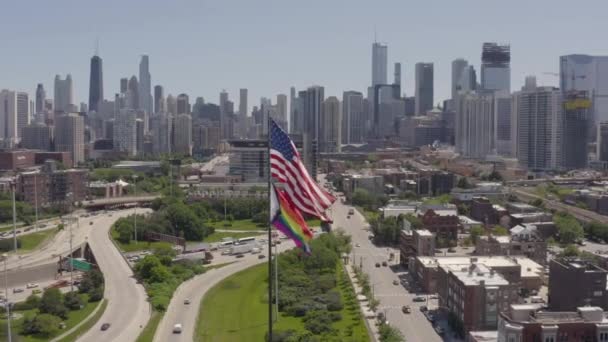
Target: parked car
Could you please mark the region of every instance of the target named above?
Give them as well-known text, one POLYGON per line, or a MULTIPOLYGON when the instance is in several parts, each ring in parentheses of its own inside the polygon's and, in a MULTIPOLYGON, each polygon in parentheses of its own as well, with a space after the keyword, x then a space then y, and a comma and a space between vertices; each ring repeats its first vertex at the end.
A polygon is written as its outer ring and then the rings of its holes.
POLYGON ((424 306, 424 305, 420 307, 420 311, 423 312, 429 311, 428 310, 427 306, 424 306))
POLYGON ((22 288, 14 288, 13 291, 13 293, 20 293, 24 292, 24 289, 22 288))
POLYGON ((411 312, 411 310, 409 305, 404 305, 406 306, 402 306, 402 312, 406 314, 412 313, 411 312))
POLYGON ((416 302, 425 302, 426 300, 426 298, 422 296, 417 296, 413 298, 413 301, 416 302))
POLYGON ((388 264, 385 260, 383 263, 382 261, 382 266, 386 267, 387 265, 388 267, 388 264))
POLYGON ((36 283, 29 283, 25 286, 29 289, 37 288, 39 285, 36 283))
POLYGON ((237 253, 236 258, 243 258, 244 256, 244 254, 238 254, 237 253))
POLYGON ((393 285, 399 285, 399 281, 398 280, 394 280, 393 283, 393 285))
POLYGON ((376 267, 380 267, 380 263, 376 263, 375 266, 376 267))
POLYGON ((110 323, 105 323, 101 325, 101 331, 105 331, 109 329, 111 325, 110 323))

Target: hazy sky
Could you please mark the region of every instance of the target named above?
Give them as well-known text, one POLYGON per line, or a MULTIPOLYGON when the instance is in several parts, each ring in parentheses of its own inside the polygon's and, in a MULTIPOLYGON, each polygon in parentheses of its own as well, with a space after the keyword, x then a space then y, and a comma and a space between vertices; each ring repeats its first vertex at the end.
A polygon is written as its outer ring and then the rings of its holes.
POLYGON ((571 53, 608 54, 608 19, 608 1, 519 0, 503 1, 432 0, 416 1, 259 0, 181 1, 134 0, 72 1, 62 0, 3 0, 0 12, 0 31, 3 37, 0 58, 0 87, 25 91, 33 94, 37 83, 43 82, 48 96, 52 97, 54 75, 71 73, 74 80, 76 101, 88 102, 89 61, 94 51, 96 37, 100 39, 100 55, 103 59, 105 98, 111 98, 119 90, 119 78, 137 74, 140 54, 149 54, 153 85, 163 84, 166 94, 189 93, 192 103, 197 95, 217 104, 220 90, 225 88, 238 106, 238 88, 249 88, 249 106, 259 103, 260 96, 273 97, 278 93, 289 94, 290 85, 299 89, 315 84, 326 86, 325 96, 335 95, 340 98, 343 90, 364 91, 371 82, 371 45, 376 27, 378 41, 388 44, 390 81, 394 62, 401 62, 404 73, 403 84, 408 95, 413 95, 414 63, 422 61, 435 63, 435 104, 449 96, 451 60, 464 57, 479 70, 481 46, 486 40, 512 44, 512 87, 519 90, 526 75, 536 74, 541 85, 556 85, 557 78, 542 72, 558 72, 558 55, 571 53))

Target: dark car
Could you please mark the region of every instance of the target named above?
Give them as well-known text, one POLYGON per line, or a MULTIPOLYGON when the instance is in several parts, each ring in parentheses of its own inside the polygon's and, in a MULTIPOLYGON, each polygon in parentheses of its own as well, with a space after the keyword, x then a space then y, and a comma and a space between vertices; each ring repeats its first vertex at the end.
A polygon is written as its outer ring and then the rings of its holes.
POLYGON ((388 264, 385 260, 383 263, 382 261, 382 266, 386 267, 387 265, 388 267, 388 264))
POLYGON ((260 254, 259 256, 258 254, 258 259, 264 259, 266 256, 264 254, 260 254))
POLYGON ((429 311, 428 310, 427 306, 424 306, 424 305, 420 307, 420 311, 423 312, 429 311))
POLYGON ((243 258, 244 256, 244 254, 238 254, 237 253, 236 258, 243 258))
POLYGON ((376 267, 380 267, 380 263, 376 263, 375 266, 376 267))
POLYGON ((408 305, 404 306, 402 306, 402 312, 406 314, 409 314, 411 311, 410 306, 408 305))
POLYGON ((111 324, 109 323, 104 323, 103 325, 102 323, 101 330, 102 331, 104 331, 109 329, 111 324))

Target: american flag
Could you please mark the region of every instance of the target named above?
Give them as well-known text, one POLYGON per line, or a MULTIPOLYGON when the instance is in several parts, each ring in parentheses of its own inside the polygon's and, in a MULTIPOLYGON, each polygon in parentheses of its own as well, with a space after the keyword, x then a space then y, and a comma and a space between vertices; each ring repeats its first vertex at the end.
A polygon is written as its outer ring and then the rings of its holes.
POLYGON ((270 149, 271 175, 275 181, 283 184, 283 188, 286 194, 294 205, 301 211, 325 221, 329 221, 324 213, 331 205, 335 200, 333 196, 318 186, 308 173, 294 144, 286 133, 271 119, 270 136, 270 149))

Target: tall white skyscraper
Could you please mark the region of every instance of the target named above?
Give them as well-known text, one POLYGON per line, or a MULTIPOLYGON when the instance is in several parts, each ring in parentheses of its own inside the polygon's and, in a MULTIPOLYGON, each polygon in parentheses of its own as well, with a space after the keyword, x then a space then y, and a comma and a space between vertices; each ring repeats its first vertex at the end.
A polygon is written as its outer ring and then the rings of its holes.
POLYGON ((354 144, 363 143, 364 140, 365 124, 363 102, 363 97, 362 93, 355 91, 346 91, 343 93, 341 127, 342 125, 341 134, 341 140, 342 144, 354 144))
POLYGON ((228 121, 229 117, 228 109, 229 95, 227 91, 223 89, 220 93, 219 105, 220 109, 220 140, 226 139, 230 135, 228 131, 230 126, 228 121))
POLYGON ((457 96, 456 102, 455 135, 456 151, 465 157, 478 158, 482 159, 493 152, 495 148, 495 127, 494 96, 491 92, 483 93, 470 92, 468 93, 462 93, 457 96))
POLYGON ((468 66, 468 62, 464 59, 460 58, 452 61, 452 68, 451 73, 452 71, 451 82, 451 98, 455 100, 459 90, 463 89, 462 88, 461 80, 466 67, 468 66))
MULTIPOLYGON (((55 119, 55 147, 56 151, 65 151, 70 152, 73 164, 75 165, 85 161, 84 148, 85 145, 84 140, 84 118, 78 114, 74 113, 69 113, 56 116, 55 119)), ((116 129, 116 125, 114 125, 114 129, 116 129)))
POLYGON ((484 43, 482 50, 481 79, 481 85, 482 89, 492 91, 502 90, 510 92, 511 87, 510 76, 510 45, 499 45, 496 43, 484 43))
POLYGON ((71 112, 76 111, 75 100, 74 102, 73 86, 72 79, 69 73, 63 81, 60 76, 56 75, 54 83, 54 109, 55 113, 67 113, 71 112))
POLYGON ((125 152, 128 156, 133 156, 137 154, 137 128, 136 123, 137 115, 137 111, 132 109, 121 109, 115 118, 113 131, 114 137, 113 139, 114 143, 114 149, 119 152, 125 152))
POLYGON ((17 92, 4 89, 0 91, 0 140, 16 143, 18 134, 17 121, 17 92))
POLYGON ((160 112, 151 117, 151 127, 152 149, 154 155, 158 155, 170 153, 172 148, 172 144, 173 118, 171 114, 164 112, 160 112))
POLYGON ((28 94, 24 92, 17 92, 17 126, 16 137, 19 142, 22 132, 21 134, 22 129, 30 124, 30 117, 31 119, 30 110, 30 103, 28 94))
POLYGON ((517 98, 515 102, 517 106, 516 111, 518 118, 518 151, 517 156, 521 166, 536 171, 558 170, 562 164, 562 121, 563 107, 561 90, 550 87, 538 87, 533 90, 523 90, 513 95, 517 98))
POLYGON ((151 76, 149 70, 149 57, 146 55, 142 55, 141 60, 139 66, 139 99, 140 109, 144 110, 149 114, 153 113, 153 101, 151 91, 151 76))
POLYGON ((387 84, 387 45, 382 44, 375 41, 372 46, 372 86, 380 84, 387 84))
POLYGON ((171 94, 169 94, 166 99, 166 102, 167 112, 171 114, 176 115, 177 113, 177 101, 175 97, 171 94))

